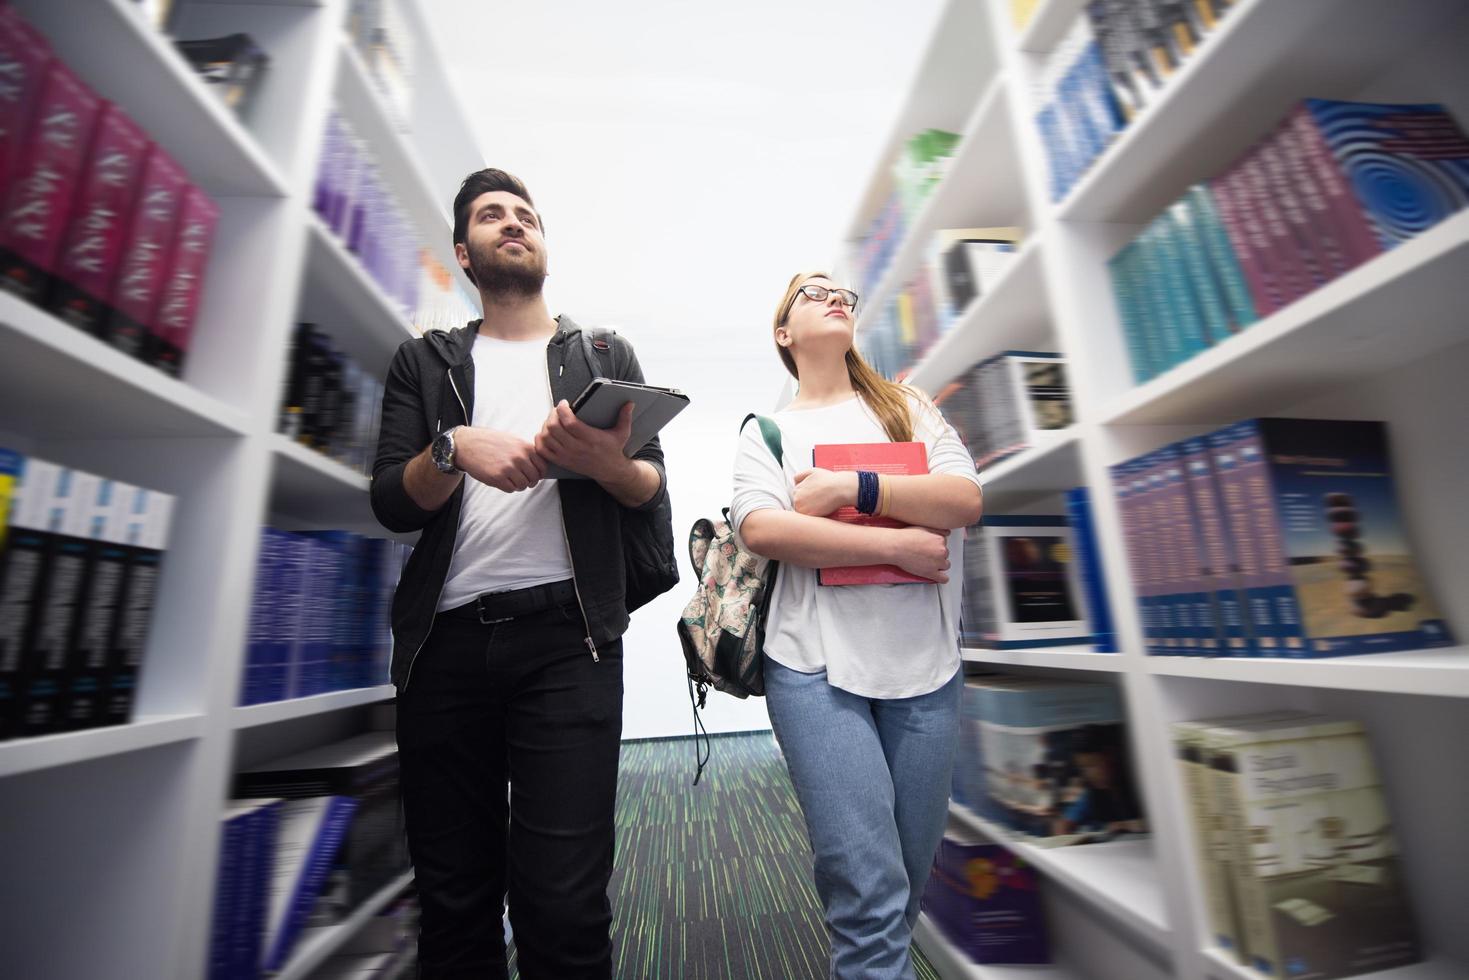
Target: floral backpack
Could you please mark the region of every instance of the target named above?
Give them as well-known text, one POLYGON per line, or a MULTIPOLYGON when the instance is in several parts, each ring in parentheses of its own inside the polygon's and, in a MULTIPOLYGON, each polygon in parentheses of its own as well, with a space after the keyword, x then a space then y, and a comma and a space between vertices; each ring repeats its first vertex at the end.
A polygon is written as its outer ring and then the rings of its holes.
MULTIPOLYGON (((721 520, 698 519, 689 534, 689 556, 697 579, 696 592, 684 609, 677 627, 685 658, 696 737, 703 724, 697 712, 705 705, 709 687, 742 698, 764 695, 762 652, 765 627, 779 564, 742 548, 736 540, 726 507, 721 520)), ((767 447, 779 464, 783 461, 781 433, 774 420, 752 414, 745 418, 740 429, 756 418, 767 447)), ((696 746, 696 784, 708 759, 708 733, 702 755, 696 746)))

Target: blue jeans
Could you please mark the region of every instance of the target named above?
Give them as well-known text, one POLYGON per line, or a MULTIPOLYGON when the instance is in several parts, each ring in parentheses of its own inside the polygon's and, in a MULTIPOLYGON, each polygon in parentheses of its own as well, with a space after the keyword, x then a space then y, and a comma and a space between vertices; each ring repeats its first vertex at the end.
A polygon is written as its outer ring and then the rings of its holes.
POLYGON ((831 977, 843 980, 910 980, 914 977, 908 950, 919 904, 944 827, 958 736, 962 671, 935 692, 907 699, 867 699, 830 686, 825 670, 807 674, 787 668, 766 657, 764 664, 766 695, 775 735, 782 748, 806 822, 815 858, 815 881, 831 942, 831 977))

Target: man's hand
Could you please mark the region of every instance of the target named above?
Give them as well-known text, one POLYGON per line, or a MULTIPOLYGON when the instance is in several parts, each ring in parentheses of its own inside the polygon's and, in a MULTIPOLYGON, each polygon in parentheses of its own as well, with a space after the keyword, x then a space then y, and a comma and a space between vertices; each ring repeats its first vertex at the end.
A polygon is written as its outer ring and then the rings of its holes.
POLYGON ((856 472, 836 472, 824 469, 816 468, 802 471, 795 476, 796 489, 793 504, 796 512, 811 516, 825 517, 845 506, 855 506, 858 494, 858 477, 856 472))
POLYGON ((461 426, 455 431, 455 465, 469 476, 484 484, 505 492, 516 492, 535 486, 546 474, 546 461, 532 443, 511 434, 492 429, 461 426))
POLYGON ((603 430, 586 424, 576 417, 567 401, 563 400, 555 406, 534 441, 535 452, 543 459, 604 484, 615 481, 627 475, 635 461, 623 455, 623 449, 631 435, 634 406, 632 402, 624 403, 614 427, 603 430))
POLYGON ((911 574, 939 583, 947 583, 950 565, 947 538, 949 531, 916 526, 893 530, 896 544, 891 562, 911 574))

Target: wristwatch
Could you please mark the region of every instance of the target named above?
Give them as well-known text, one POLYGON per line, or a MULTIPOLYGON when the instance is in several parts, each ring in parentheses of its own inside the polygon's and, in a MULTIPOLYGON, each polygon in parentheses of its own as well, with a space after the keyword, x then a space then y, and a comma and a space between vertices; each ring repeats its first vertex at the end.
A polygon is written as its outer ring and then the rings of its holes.
POLYGON ((456 475, 462 471, 455 465, 455 447, 454 434, 459 426, 455 426, 439 434, 431 444, 431 457, 434 464, 440 472, 446 475, 456 475))

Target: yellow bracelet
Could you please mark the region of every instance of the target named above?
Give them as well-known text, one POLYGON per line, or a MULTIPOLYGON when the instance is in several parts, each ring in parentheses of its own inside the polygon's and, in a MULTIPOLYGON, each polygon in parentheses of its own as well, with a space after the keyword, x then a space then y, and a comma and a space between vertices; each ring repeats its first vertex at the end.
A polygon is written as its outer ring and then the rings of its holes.
POLYGON ((883 517, 887 516, 887 512, 890 501, 890 495, 891 491, 889 482, 879 473, 878 480, 878 505, 875 512, 876 516, 883 517))

